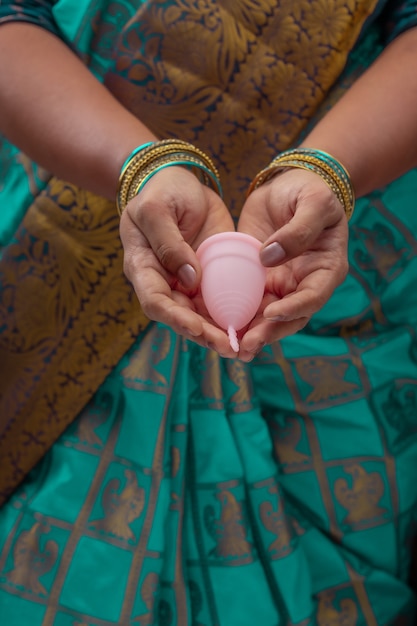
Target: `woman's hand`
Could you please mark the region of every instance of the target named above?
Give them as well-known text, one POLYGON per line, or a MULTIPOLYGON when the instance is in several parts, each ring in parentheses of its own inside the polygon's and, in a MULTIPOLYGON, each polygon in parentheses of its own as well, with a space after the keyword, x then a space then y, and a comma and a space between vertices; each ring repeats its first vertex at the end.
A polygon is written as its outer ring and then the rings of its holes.
POLYGON ((307 324, 313 314, 325 304, 335 289, 345 279, 348 269, 347 252, 348 232, 347 221, 343 208, 335 195, 317 174, 293 168, 279 174, 253 192, 248 198, 242 210, 238 230, 252 235, 262 241, 261 260, 268 268, 265 295, 259 311, 241 339, 239 357, 246 361, 251 360, 263 345, 297 332, 307 324))
POLYGON ((129 202, 122 215, 120 225, 120 234, 124 249, 124 266, 125 274, 132 284, 145 314, 153 320, 165 323, 179 333, 204 346, 210 346, 224 356, 235 356, 225 332, 212 323, 202 300, 199 288, 201 269, 195 251, 201 242, 214 233, 234 230, 234 225, 229 212, 218 194, 198 181, 196 176, 182 167, 171 166, 155 174, 146 184, 137 196, 129 202))

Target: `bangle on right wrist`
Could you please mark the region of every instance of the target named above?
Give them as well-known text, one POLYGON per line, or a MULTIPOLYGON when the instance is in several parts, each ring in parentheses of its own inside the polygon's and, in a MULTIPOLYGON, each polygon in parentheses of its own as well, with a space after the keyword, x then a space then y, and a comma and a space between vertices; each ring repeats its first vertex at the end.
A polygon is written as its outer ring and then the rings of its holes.
POLYGON ((348 172, 344 166, 336 159, 331 155, 320 150, 305 148, 296 148, 282 152, 264 169, 259 172, 250 184, 247 195, 269 180, 278 173, 287 168, 298 168, 314 172, 319 175, 335 194, 343 206, 348 221, 353 213, 355 202, 355 196, 353 186, 348 172))

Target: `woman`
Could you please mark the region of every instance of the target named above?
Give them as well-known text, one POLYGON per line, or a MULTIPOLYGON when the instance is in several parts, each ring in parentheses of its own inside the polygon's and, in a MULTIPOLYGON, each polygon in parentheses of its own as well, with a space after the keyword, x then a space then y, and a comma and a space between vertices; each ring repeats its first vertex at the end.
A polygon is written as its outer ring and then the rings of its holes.
POLYGON ((413 624, 417 611, 409 578, 417 508, 415 418, 417 365, 415 272, 417 216, 417 79, 415 68, 417 9, 416 1, 191 1, 109 2, 60 0, 0 4, 0 49, 4 60, 0 80, 0 105, 3 146, 1 407, 0 614, 7 625, 145 624, 170 625, 413 624), (256 318, 240 336, 240 354, 233 353, 226 334, 210 320, 199 293, 201 270, 194 251, 211 234, 236 228, 262 242, 261 260, 268 269, 265 296, 256 318), (167 144, 173 151, 165 162, 159 156, 167 144), (179 166, 184 153, 194 168, 179 166))

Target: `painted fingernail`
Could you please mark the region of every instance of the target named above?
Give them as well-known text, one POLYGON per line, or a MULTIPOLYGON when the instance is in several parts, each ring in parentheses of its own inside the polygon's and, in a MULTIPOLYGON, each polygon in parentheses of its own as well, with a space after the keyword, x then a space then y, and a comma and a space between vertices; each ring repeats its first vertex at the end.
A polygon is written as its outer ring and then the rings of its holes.
POLYGON ((195 286, 197 278, 196 270, 189 264, 185 264, 179 268, 178 273, 178 277, 183 286, 187 288, 191 288, 195 286))
POLYGON ((290 321, 288 317, 284 316, 279 316, 281 315, 275 316, 269 316, 265 315, 265 319, 268 321, 273 322, 283 322, 290 321))
POLYGON ((280 244, 274 241, 261 251, 260 256, 262 263, 266 266, 273 266, 279 263, 285 258, 286 254, 284 250, 280 244))

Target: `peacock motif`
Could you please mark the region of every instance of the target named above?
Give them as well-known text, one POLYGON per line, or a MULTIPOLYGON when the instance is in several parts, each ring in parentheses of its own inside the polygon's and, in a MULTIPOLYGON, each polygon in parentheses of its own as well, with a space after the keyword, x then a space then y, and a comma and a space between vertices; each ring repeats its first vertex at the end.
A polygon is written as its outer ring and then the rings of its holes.
POLYGON ((319 599, 317 615, 317 626, 356 626, 358 622, 358 609, 354 600, 347 598, 340 600, 338 608, 335 605, 335 594, 329 591, 319 595, 319 599))
POLYGON ((284 511, 282 502, 278 494, 278 488, 276 487, 272 490, 277 496, 277 503, 275 507, 270 500, 263 501, 259 507, 260 517, 264 526, 275 538, 269 546, 268 550, 271 556, 277 558, 281 557, 287 554, 291 551, 291 544, 292 536, 284 511))
POLYGON ((94 529, 104 533, 113 535, 128 541, 135 541, 135 536, 130 527, 133 522, 139 518, 143 510, 145 503, 145 490, 139 486, 135 472, 126 468, 124 473, 125 477, 125 482, 122 488, 122 481, 118 478, 114 478, 110 479, 103 491, 102 498, 102 505, 104 512, 104 517, 91 521, 90 526, 94 529))
POLYGON ((221 509, 220 516, 216 518, 215 510, 213 506, 206 506, 204 513, 204 517, 207 529, 216 543, 210 554, 223 559, 251 556, 252 550, 252 544, 246 539, 247 531, 245 527, 242 505, 236 498, 232 492, 227 490, 222 490, 216 494, 216 498, 220 503, 221 509))
POLYGON ((334 487, 335 495, 338 501, 348 512, 343 522, 352 525, 369 526, 376 520, 386 513, 386 509, 382 508, 379 503, 384 493, 384 483, 381 475, 377 472, 367 472, 359 463, 345 467, 345 472, 349 474, 352 478, 352 482, 351 487, 345 478, 341 478, 336 481, 334 487))
POLYGON ((43 596, 47 596, 47 590, 40 579, 52 569, 57 561, 59 548, 58 543, 50 539, 42 546, 44 536, 48 534, 49 528, 43 525, 38 521, 28 530, 24 530, 18 535, 13 548, 13 568, 6 575, 8 582, 19 588, 23 588, 33 594, 43 596))

